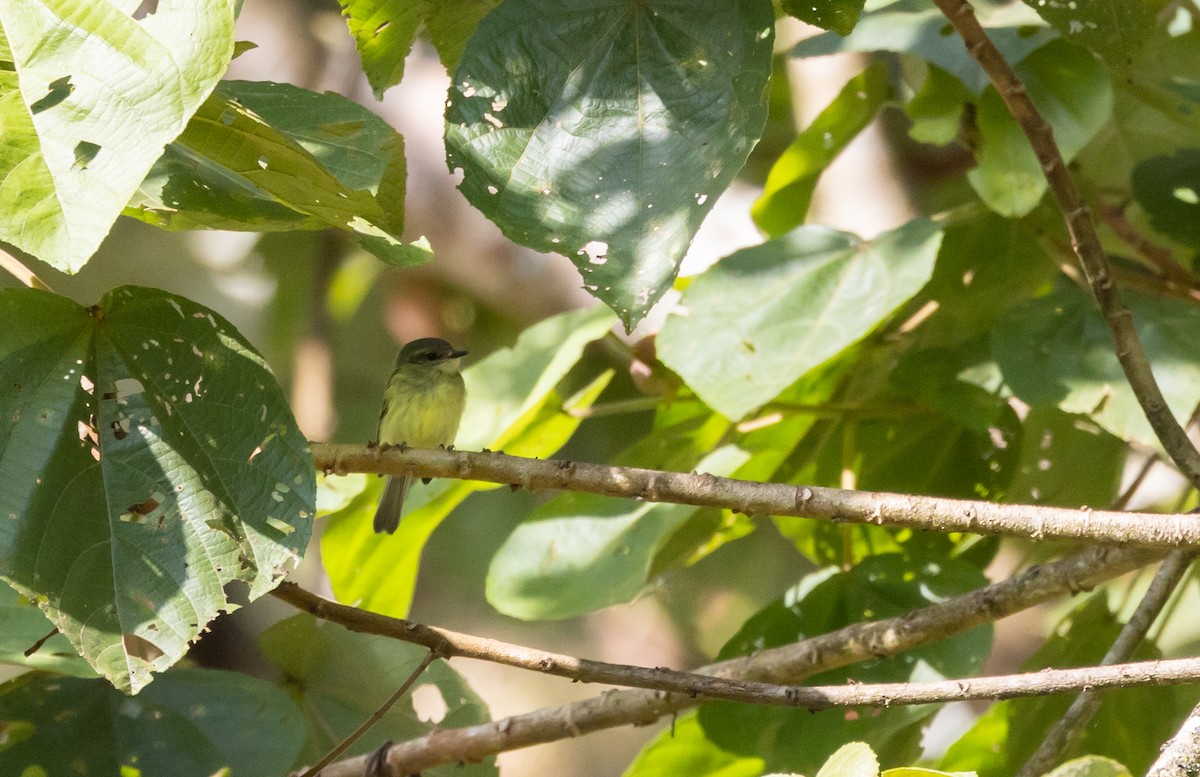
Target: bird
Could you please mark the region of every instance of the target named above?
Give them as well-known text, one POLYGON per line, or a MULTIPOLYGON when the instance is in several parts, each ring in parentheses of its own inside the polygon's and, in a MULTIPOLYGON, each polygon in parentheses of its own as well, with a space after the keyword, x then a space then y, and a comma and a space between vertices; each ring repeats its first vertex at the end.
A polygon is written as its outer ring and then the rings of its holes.
MULTIPOLYGON (((449 341, 438 338, 421 338, 405 344, 399 351, 394 368, 385 387, 377 434, 378 442, 383 447, 401 445, 423 448, 446 447, 453 444, 465 405, 466 395, 465 385, 461 372, 461 360, 469 352, 456 349, 449 341)), ((393 534, 399 525, 402 505, 412 478, 399 476, 390 476, 374 517, 373 526, 376 533, 393 534)))

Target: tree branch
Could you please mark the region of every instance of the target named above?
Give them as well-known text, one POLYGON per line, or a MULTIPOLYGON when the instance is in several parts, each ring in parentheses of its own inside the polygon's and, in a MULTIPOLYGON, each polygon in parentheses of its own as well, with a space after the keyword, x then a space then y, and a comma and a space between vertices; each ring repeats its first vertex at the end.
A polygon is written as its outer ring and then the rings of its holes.
POLYGON ((1023 505, 758 482, 695 473, 691 474, 559 460, 538 460, 491 452, 471 452, 437 449, 394 448, 384 451, 359 445, 312 443, 315 465, 329 473, 361 472, 423 477, 445 477, 501 483, 532 490, 555 489, 586 492, 646 501, 729 508, 753 516, 789 516, 935 531, 1019 536, 1040 540, 1079 540, 1101 543, 1167 548, 1200 545, 1200 515, 1133 513, 1023 505))
MULTIPOLYGON (((1129 659, 1141 643, 1196 556, 1196 552, 1178 550, 1172 552, 1163 562, 1134 613, 1126 623, 1101 662, 1100 666, 1114 666, 1129 659)), ((1102 700, 1101 696, 1089 688, 1075 699, 1062 718, 1058 720, 1019 771, 1016 777, 1036 777, 1050 772, 1062 756, 1077 742, 1096 713, 1102 700)))
POLYGON ((967 0, 933 0, 964 42, 968 53, 980 64, 1009 110, 1029 140, 1064 218, 1075 251, 1088 278, 1089 284, 1109 327, 1118 359, 1142 408, 1164 449, 1192 484, 1200 489, 1200 455, 1167 405, 1155 379, 1132 322, 1132 316, 1121 300, 1091 215, 1067 168, 1049 125, 1039 113, 1021 82, 982 28, 967 0))
MULTIPOLYGON (((867 660, 898 654, 916 646, 952 636, 1066 594, 1073 594, 1161 558, 1160 552, 1145 549, 1097 547, 1029 569, 1008 580, 893 618, 853 625, 786 646, 769 649, 696 669, 695 674, 779 684, 794 684, 815 673, 867 660)), ((496 753, 624 725, 645 725, 698 704, 698 700, 687 694, 648 690, 611 691, 594 698, 557 708, 543 709, 478 726, 438 731, 392 748, 388 759, 393 768, 416 772, 438 764, 459 761, 477 761, 496 753)), ((324 777, 360 775, 366 759, 356 758, 330 765, 324 777)), ((341 609, 325 609, 327 615, 339 614, 341 609)))

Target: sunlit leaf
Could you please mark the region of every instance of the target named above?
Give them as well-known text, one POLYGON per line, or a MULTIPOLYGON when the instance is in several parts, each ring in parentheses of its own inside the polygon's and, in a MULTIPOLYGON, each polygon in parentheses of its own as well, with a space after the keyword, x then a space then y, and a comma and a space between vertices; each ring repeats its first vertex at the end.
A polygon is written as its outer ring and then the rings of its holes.
MULTIPOLYGON (((1051 125, 1056 143, 1065 160, 1069 163, 1110 118, 1113 98, 1112 86, 1104 69, 1087 49, 1063 42, 1053 42, 1033 53, 1015 68, 1040 115, 1051 125)), ((1027 214, 1038 204, 1048 187, 1045 174, 1027 138, 993 87, 987 87, 981 96, 976 117, 979 129, 978 166, 968 172, 968 179, 975 190, 990 208, 1003 216, 1018 217, 1027 214)))
POLYGON ((183 133, 166 149, 126 211, 128 215, 169 230, 205 228, 259 231, 336 228, 345 232, 372 254, 392 264, 414 264, 429 259, 428 248, 402 243, 405 162, 402 139, 386 122, 361 106, 333 93, 319 94, 290 85, 224 81, 194 115, 183 133))
POLYGON ((312 524, 315 493, 312 459, 280 389, 262 359, 226 320, 192 301, 156 290, 126 286, 109 292, 91 309, 47 292, 25 289, 0 291, 0 319, 10 323, 0 331, 0 413, 8 421, 0 430, 0 513, 9 517, 0 538, 0 575, 37 604, 89 663, 121 689, 135 692, 182 656, 207 623, 230 604, 222 587, 233 581, 245 582, 253 599, 272 589, 307 543, 312 524))
POLYGON ((421 22, 421 0, 338 0, 362 62, 363 69, 377 99, 381 99, 386 89, 400 82, 403 74, 405 60, 411 48, 417 29, 421 22))
POLYGON ((616 311, 628 328, 638 321, 672 284, 681 260, 702 220, 743 164, 764 126, 774 20, 768 0, 740 0, 699 4, 686 0, 603 0, 565 12, 559 0, 505 0, 482 21, 466 47, 451 86, 446 135, 449 167, 463 170, 462 192, 513 240, 536 249, 569 255, 583 274, 586 288, 616 311))
MULTIPOLYGON (((1010 388, 1028 405, 1054 405, 1065 412, 1090 416, 1096 423, 1119 438, 1155 446, 1158 442, 1116 358, 1110 333, 1091 296, 1071 284, 1062 284, 1052 295, 1031 300, 1013 309, 992 334, 992 350, 1010 388)), ((1146 297, 1130 292, 1124 298, 1133 315, 1133 321, 1168 406, 1181 423, 1186 420, 1197 402, 1196 386, 1200 384, 1200 321, 1192 305, 1179 300, 1146 297)))
POLYGON ((4 126, 0 163, 0 238, 66 272, 75 272, 89 260, 167 142, 179 134, 222 76, 233 54, 234 0, 197 3, 190 0, 160 0, 154 13, 135 20, 132 15, 138 5, 78 0, 8 0, 0 5, 0 45, 11 60, 0 72, 0 124, 4 126))
MULTIPOLYGON (((940 67, 957 78, 973 92, 978 93, 988 82, 986 74, 968 53, 960 38, 953 34, 944 16, 935 6, 925 0, 900 0, 875 4, 864 12, 852 32, 845 36, 830 32, 807 38, 792 48, 790 55, 799 57, 820 56, 843 51, 891 51, 912 54, 940 67)), ((1013 66, 1057 36, 1055 32, 1044 25, 1031 10, 1017 6, 978 9, 989 35, 1009 64, 1013 66)))
POLYGON ((913 296, 929 279, 942 235, 939 227, 926 220, 917 220, 868 242, 851 234, 813 225, 799 228, 782 237, 732 254, 695 279, 684 292, 680 304, 666 320, 657 342, 660 359, 685 380, 707 404, 735 421, 767 402, 799 378, 865 336, 901 304, 913 296))
POLYGON ((622 777, 677 777, 681 775, 703 775, 707 777, 758 777, 763 774, 764 764, 760 758, 737 756, 722 749, 706 738, 696 719, 696 714, 692 712, 680 716, 673 721, 672 726, 661 733, 646 745, 624 773, 622 777))
POLYGON ((875 116, 890 92, 883 64, 875 64, 850 80, 837 96, 813 121, 782 154, 769 173, 763 194, 752 206, 751 213, 757 226, 768 236, 777 237, 804 223, 817 181, 826 168, 875 116))

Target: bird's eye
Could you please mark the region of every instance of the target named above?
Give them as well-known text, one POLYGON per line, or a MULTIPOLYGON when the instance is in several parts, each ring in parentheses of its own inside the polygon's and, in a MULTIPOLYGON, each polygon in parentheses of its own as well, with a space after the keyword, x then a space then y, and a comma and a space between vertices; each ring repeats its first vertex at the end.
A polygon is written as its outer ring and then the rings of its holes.
POLYGON ((432 362, 437 360, 437 354, 433 352, 430 352, 425 355, 426 360, 432 362))

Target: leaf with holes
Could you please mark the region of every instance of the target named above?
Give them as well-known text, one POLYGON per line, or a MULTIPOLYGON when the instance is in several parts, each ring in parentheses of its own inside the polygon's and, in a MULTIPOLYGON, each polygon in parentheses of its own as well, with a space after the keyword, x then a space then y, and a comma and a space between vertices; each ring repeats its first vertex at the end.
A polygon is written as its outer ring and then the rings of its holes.
POLYGON ((83 2, 76 0, 8 0, 0 5, 0 58, 7 60, 0 69, 0 123, 4 128, 3 150, 0 154, 0 238, 66 272, 75 272, 88 261, 166 144, 178 135, 217 83, 233 55, 234 0, 197 3, 192 0, 161 0, 153 13, 134 19, 137 3, 83 2))
POLYGON ((428 261, 428 250, 401 241, 406 170, 402 139, 388 124, 363 107, 332 93, 319 94, 290 85, 224 81, 193 117, 185 130, 164 152, 125 211, 128 215, 167 230, 206 228, 257 231, 336 228, 347 233, 365 249, 388 263, 403 265, 428 261))
POLYGON ((377 99, 382 99, 384 90, 400 82, 403 75, 404 62, 411 48, 418 27, 422 20, 420 0, 338 0, 361 59, 363 69, 377 99))
POLYGON ((562 0, 507 0, 484 19, 468 43, 451 86, 446 135, 449 167, 463 170, 462 192, 513 240, 536 249, 569 255, 585 277, 585 287, 617 312, 628 328, 638 321, 672 284, 681 259, 702 220, 743 164, 765 125, 774 20, 768 0, 697 3, 687 0, 600 0, 579 8, 562 0))
POLYGON ((123 691, 136 692, 181 657, 206 624, 230 604, 222 587, 237 580, 248 586, 250 599, 270 591, 307 544, 314 510, 315 480, 311 457, 281 391, 263 360, 228 322, 195 302, 157 290, 127 286, 110 291, 91 309, 41 290, 0 290, 0 372, 0 480, 8 485, 0 492, 0 575, 39 606, 89 664, 123 691))
POLYGON ((301 713, 285 692, 271 682, 234 672, 206 669, 175 669, 134 699, 129 699, 101 680, 66 678, 39 672, 29 673, 0 686, 0 708, 5 718, 4 762, 7 774, 32 775, 258 775, 285 774, 294 765, 303 742, 301 713))

